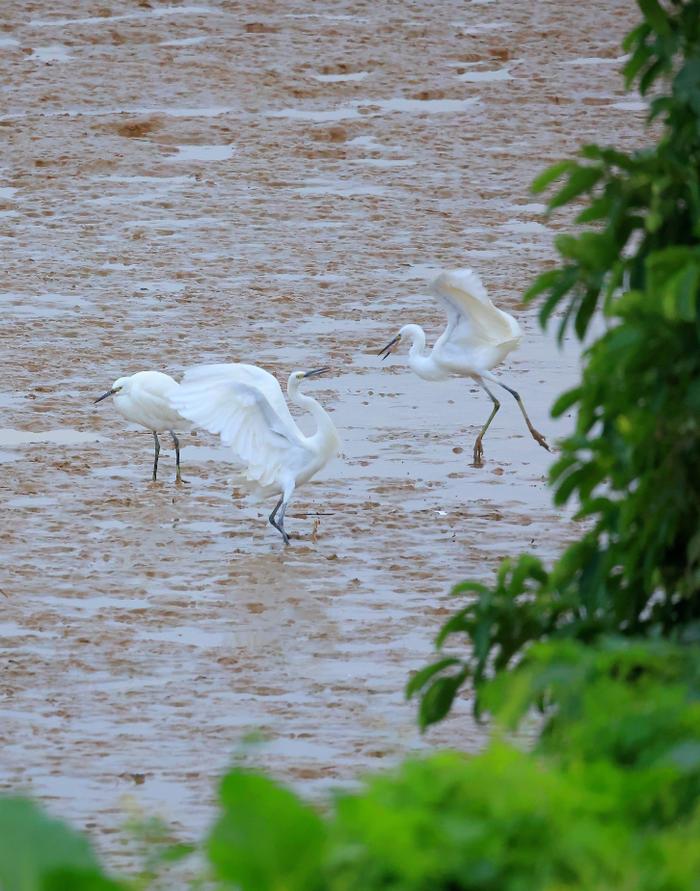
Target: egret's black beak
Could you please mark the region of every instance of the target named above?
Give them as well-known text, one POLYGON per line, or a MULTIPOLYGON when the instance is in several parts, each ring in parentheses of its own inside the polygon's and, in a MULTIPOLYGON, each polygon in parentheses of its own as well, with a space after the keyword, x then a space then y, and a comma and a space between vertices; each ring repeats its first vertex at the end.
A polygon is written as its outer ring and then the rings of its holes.
POLYGON ((99 403, 101 401, 116 393, 118 391, 117 390, 113 388, 108 391, 96 399, 95 399, 93 404, 99 403))
POLYGON ((401 340, 401 335, 397 334, 378 354, 384 361, 390 355, 401 340))
POLYGON ((311 370, 304 372, 304 379, 312 377, 319 376, 332 370, 330 367, 322 367, 311 370))

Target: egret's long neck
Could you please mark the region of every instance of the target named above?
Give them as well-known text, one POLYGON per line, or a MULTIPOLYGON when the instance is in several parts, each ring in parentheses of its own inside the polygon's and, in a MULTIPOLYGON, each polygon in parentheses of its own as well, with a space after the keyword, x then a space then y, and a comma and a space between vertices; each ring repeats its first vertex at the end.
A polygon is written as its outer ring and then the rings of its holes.
POLYGON ((310 412, 316 421, 317 429, 315 433, 307 438, 321 450, 334 451, 339 447, 340 441, 336 428, 327 412, 315 399, 299 391, 299 383, 291 382, 288 386, 288 398, 297 406, 310 412))
POLYGON ((410 325, 405 333, 411 337, 411 345, 408 355, 409 364, 412 369, 417 375, 426 379, 435 379, 437 370, 431 353, 426 353, 426 337, 425 333, 421 327, 417 325, 410 325))

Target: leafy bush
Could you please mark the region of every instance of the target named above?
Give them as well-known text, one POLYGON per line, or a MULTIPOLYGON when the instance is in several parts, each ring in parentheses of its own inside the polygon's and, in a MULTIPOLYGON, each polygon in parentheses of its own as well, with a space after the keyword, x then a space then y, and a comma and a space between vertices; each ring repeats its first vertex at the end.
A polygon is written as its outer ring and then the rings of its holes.
POLYGON ((517 671, 498 676, 484 688, 484 699, 503 724, 514 729, 535 703, 547 709, 535 751, 552 759, 568 770, 583 762, 603 776, 612 768, 616 773, 616 808, 639 826, 658 828, 688 817, 700 801, 700 651, 659 641, 654 642, 607 638, 593 648, 571 641, 536 645, 517 671))
MULTIPOLYGON (((623 888, 632 891, 685 891, 700 887, 700 655, 671 644, 609 639, 593 650, 573 641, 534 647, 527 665, 486 685, 482 695, 504 726, 515 726, 536 700, 556 701, 559 707, 548 716, 534 752, 528 755, 498 736, 483 754, 472 756, 446 752, 406 761, 393 771, 369 779, 358 791, 338 795, 325 816, 267 777, 236 768, 221 781, 220 815, 198 853, 210 864, 191 886, 248 891, 557 891, 623 888)), ((70 874, 57 884, 53 857, 38 856, 27 881, 19 885, 15 868, 2 891, 134 889, 183 887, 160 882, 157 873, 119 884, 83 871, 95 867, 85 842, 59 864, 79 869, 74 883, 70 874)), ((44 817, 32 807, 30 820, 20 820, 5 862, 19 851, 63 850, 63 835, 44 833, 44 817)))
POLYGON ((464 606, 442 627, 437 646, 460 635, 469 651, 465 658, 440 660, 419 673, 409 684, 408 695, 422 694, 420 718, 423 727, 445 717, 461 685, 468 679, 476 683, 476 711, 482 709, 480 686, 489 675, 517 664, 533 641, 568 638, 591 642, 603 634, 660 635, 693 641, 700 635, 700 260, 700 2, 673 0, 662 7, 656 0, 638 0, 645 19, 624 41, 630 56, 624 68, 627 86, 637 83, 642 96, 651 94, 649 119, 663 129, 659 144, 630 154, 592 144, 581 149, 580 158, 554 165, 534 182, 538 193, 560 179, 565 180, 549 201, 549 212, 573 202, 584 203, 577 218, 581 231, 556 238, 561 265, 541 275, 527 293, 528 299, 542 298, 540 316, 544 325, 558 312, 560 337, 571 325, 582 339, 597 309, 609 319, 609 329, 588 348, 581 384, 558 399, 552 410, 555 417, 574 407, 577 412, 575 432, 561 443, 561 454, 549 474, 556 505, 576 498, 590 530, 566 550, 550 570, 531 554, 505 561, 492 588, 467 581, 453 592, 467 598, 464 606))

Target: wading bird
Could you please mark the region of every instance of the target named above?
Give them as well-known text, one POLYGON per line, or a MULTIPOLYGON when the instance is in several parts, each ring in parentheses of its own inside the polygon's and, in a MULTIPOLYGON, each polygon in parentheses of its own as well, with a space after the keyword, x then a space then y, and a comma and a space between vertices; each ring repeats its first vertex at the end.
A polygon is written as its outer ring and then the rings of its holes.
POLYGON ((179 441, 175 431, 175 427, 185 423, 184 418, 173 409, 169 400, 179 387, 178 383, 168 375, 157 371, 143 371, 116 380, 108 391, 95 400, 95 404, 114 395, 114 405, 118 412, 128 421, 149 429, 153 433, 155 450, 152 478, 156 482, 160 444, 158 432, 167 430, 172 437, 176 453, 176 483, 182 483, 180 467, 180 454, 179 441))
POLYGON ((221 437, 222 443, 231 448, 243 479, 259 498, 278 495, 279 499, 269 517, 270 524, 281 533, 285 545, 290 543, 284 527, 285 513, 295 489, 310 479, 338 452, 341 440, 329 416, 317 401, 299 391, 302 381, 316 377, 330 370, 324 367, 306 371, 295 371, 290 374, 287 386, 288 399, 294 404, 309 411, 316 422, 316 433, 307 437, 301 432, 291 415, 278 382, 270 373, 256 366, 244 364, 225 364, 194 367, 186 371, 180 386, 171 399, 171 406, 190 421, 221 437))
POLYGON ((399 332, 379 353, 384 360, 395 350, 404 338, 410 339, 411 343, 408 356, 410 368, 420 377, 432 381, 443 380, 453 375, 469 377, 475 380, 487 394, 493 403, 493 409, 476 440, 473 452, 473 466, 483 466, 483 438, 501 404, 484 381, 501 386, 514 397, 532 436, 540 445, 549 451, 546 440, 532 425, 519 394, 492 374, 490 370, 502 362, 508 354, 518 346, 521 336, 520 326, 512 316, 496 307, 489 298, 480 278, 474 271, 466 268, 441 272, 430 286, 430 293, 443 303, 448 319, 448 324, 430 352, 426 352, 426 335, 420 326, 413 324, 404 325, 399 332))

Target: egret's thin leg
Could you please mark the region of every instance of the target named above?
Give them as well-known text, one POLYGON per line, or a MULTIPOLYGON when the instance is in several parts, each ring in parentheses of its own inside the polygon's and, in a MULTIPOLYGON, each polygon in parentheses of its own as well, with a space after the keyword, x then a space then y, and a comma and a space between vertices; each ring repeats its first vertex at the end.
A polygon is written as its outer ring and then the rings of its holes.
POLYGON ((528 416, 522 400, 518 392, 494 378, 494 382, 501 386, 511 394, 515 399, 525 420, 527 427, 535 441, 548 451, 550 451, 549 447, 544 437, 533 426, 528 416))
POLYGON ((279 514, 279 522, 275 524, 277 528, 282 534, 285 545, 289 545, 289 537, 284 528, 284 520, 286 511, 288 504, 288 499, 283 500, 279 514))
POLYGON ((493 403, 493 409, 486 422, 482 428, 475 442, 473 454, 473 466, 480 467, 483 465, 483 453, 482 440, 492 421, 500 407, 500 403, 496 397, 481 379, 477 379, 477 383, 483 388, 493 403))
POLYGON ((283 496, 281 496, 275 506, 268 519, 271 525, 276 529, 280 531, 275 519, 277 513, 281 506, 283 502, 283 496))
POLYGON ((176 455, 176 483, 182 483, 186 482, 181 478, 180 455, 180 447, 179 440, 177 436, 173 430, 170 430, 169 432, 172 438, 174 444, 176 455))
POLYGON ((160 444, 158 436, 156 431, 153 432, 155 447, 154 461, 152 478, 155 482, 157 478, 158 461, 160 450, 160 444))
POLYGON ((270 523, 279 531, 283 538, 285 545, 289 545, 289 537, 284 528, 284 520, 287 507, 294 491, 295 485, 291 482, 285 486, 283 493, 275 507, 269 518, 270 523))

